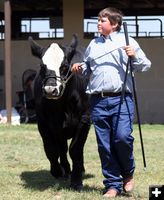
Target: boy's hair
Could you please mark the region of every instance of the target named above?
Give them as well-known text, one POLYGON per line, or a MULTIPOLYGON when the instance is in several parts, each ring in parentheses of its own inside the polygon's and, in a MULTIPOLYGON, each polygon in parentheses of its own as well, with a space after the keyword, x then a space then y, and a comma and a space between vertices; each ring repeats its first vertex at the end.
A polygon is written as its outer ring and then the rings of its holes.
POLYGON ((121 29, 123 14, 120 10, 117 9, 112 7, 107 7, 109 8, 106 8, 100 11, 98 15, 98 17, 107 17, 112 25, 117 24, 118 24, 117 29, 116 27, 116 31, 120 31, 121 29))

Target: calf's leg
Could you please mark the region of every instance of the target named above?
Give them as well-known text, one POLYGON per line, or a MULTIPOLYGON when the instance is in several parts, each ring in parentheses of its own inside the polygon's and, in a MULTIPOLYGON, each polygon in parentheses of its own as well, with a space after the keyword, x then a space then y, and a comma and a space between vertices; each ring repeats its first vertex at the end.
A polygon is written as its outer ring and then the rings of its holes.
POLYGON ((80 191, 83 187, 82 179, 82 175, 84 171, 84 162, 83 153, 84 147, 88 134, 90 126, 90 119, 88 116, 84 115, 83 117, 82 115, 82 119, 77 128, 77 131, 74 138, 72 139, 69 150, 70 156, 72 160, 72 165, 71 182, 71 187, 76 190, 80 191))

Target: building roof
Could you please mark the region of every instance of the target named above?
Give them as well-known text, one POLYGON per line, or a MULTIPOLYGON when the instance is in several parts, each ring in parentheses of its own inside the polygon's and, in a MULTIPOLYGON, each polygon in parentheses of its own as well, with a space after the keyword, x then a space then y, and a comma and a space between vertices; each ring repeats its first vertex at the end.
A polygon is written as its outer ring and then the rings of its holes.
MULTIPOLYGON (((134 16, 163 15, 164 4, 164 0, 111 0, 84 0, 84 12, 85 18, 89 18, 93 16, 97 16, 98 13, 101 9, 109 6, 114 7, 121 9, 126 16, 134 16)), ((61 16, 62 14, 62 0, 30 0, 10 0, 13 13, 16 13, 22 17, 35 17, 56 16, 61 16)), ((2 19, 4 15, 4 0, 0 0, 0 18, 2 19)), ((75 0, 71 0, 72 2, 75 0)))

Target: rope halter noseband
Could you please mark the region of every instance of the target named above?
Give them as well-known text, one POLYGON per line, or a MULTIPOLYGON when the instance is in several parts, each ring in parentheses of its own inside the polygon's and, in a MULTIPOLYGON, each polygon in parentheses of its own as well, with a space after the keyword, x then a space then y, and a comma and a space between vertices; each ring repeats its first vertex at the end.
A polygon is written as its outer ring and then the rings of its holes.
POLYGON ((67 82, 70 80, 73 75, 73 74, 72 72, 69 76, 70 68, 71 70, 70 66, 69 69, 67 73, 64 77, 53 75, 54 76, 49 76, 45 77, 42 84, 42 86, 43 90, 45 86, 47 81, 51 78, 56 80, 57 81, 61 83, 62 89, 59 95, 57 96, 52 96, 54 95, 48 96, 45 98, 52 99, 57 99, 61 98, 65 90, 67 82))

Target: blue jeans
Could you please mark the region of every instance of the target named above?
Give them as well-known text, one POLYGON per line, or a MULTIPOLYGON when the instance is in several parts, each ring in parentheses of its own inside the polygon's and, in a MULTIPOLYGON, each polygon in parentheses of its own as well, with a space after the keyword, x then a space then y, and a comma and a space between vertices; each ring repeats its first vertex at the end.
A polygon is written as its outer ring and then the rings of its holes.
POLYGON ((107 97, 103 98, 100 96, 94 96, 94 94, 91 98, 91 110, 92 122, 93 122, 96 134, 99 155, 101 160, 102 172, 105 178, 103 182, 107 190, 110 188, 115 188, 120 193, 122 189, 122 179, 132 176, 134 172, 135 166, 134 158, 133 153, 133 143, 134 139, 131 134, 133 130, 134 108, 134 104, 133 100, 132 95, 125 95, 124 100, 122 104, 120 104, 120 96, 116 97, 107 97))

